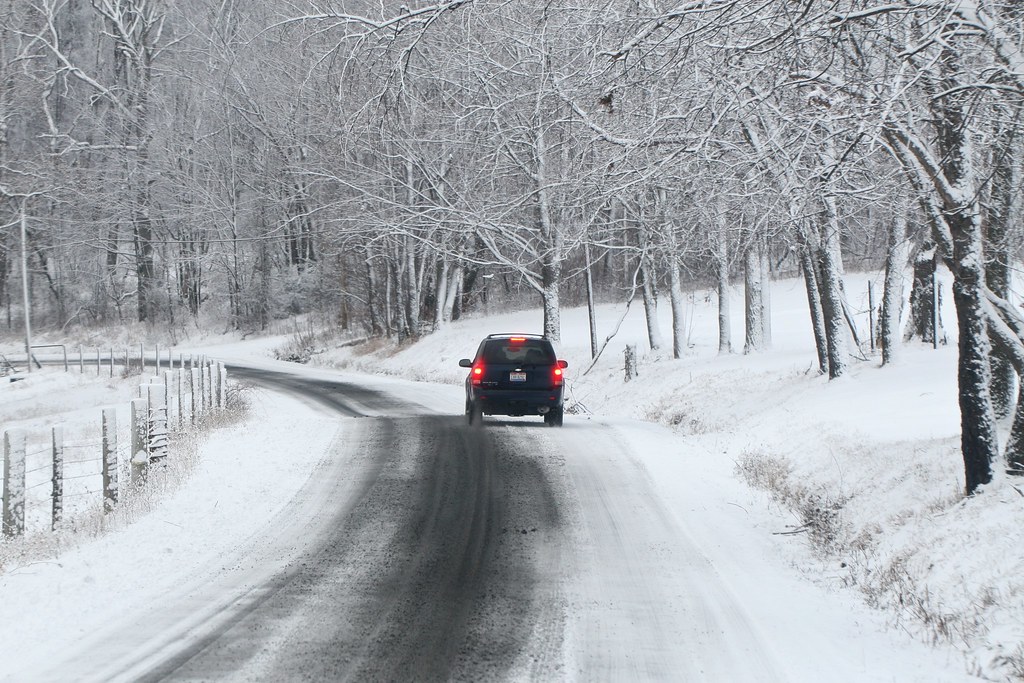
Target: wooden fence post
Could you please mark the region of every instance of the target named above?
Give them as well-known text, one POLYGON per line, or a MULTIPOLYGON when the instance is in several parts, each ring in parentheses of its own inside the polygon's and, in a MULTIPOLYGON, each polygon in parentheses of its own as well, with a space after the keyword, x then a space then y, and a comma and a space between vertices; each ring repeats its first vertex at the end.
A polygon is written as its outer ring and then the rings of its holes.
POLYGON ((25 524, 26 436, 22 430, 7 430, 4 436, 3 495, 2 519, 3 533, 7 537, 23 536, 25 524))
POLYGON ((84 374, 84 353, 83 346, 79 343, 78 350, 79 362, 79 366, 80 374, 84 374))
POLYGON ((192 375, 186 369, 182 368, 177 371, 178 377, 178 403, 180 410, 179 427, 183 427, 190 424, 194 421, 193 410, 193 395, 191 391, 186 391, 186 386, 192 375))
POLYGON ((52 517, 51 530, 56 531, 63 519, 63 483, 64 457, 63 430, 61 426, 54 426, 52 430, 52 517))
POLYGON ((96 374, 98 378, 101 373, 101 368, 102 364, 101 359, 101 352, 99 347, 96 348, 96 374))
POLYGON ((140 374, 144 374, 145 370, 144 346, 144 343, 140 343, 139 347, 140 349, 140 374))
POLYGON ((220 386, 220 362, 210 362, 211 372, 211 406, 218 409, 222 407, 220 400, 221 393, 220 386))
POLYGON ((209 406, 212 411, 217 408, 218 387, 219 375, 216 369, 215 363, 211 361, 207 361, 207 366, 209 369, 209 406))
POLYGON ((624 351, 625 363, 624 361, 625 378, 625 382, 628 382, 638 375, 637 362, 637 356, 636 345, 627 345, 624 351))
POLYGON ((102 470, 104 505, 105 512, 112 512, 118 503, 119 493, 119 478, 116 427, 116 413, 114 409, 108 408, 102 411, 102 470))
POLYGON ((174 387, 175 377, 175 372, 166 369, 163 373, 163 381, 165 389, 164 394, 164 401, 166 406, 167 420, 167 427, 169 431, 177 426, 180 420, 180 407, 176 401, 178 394, 174 387))
POLYGON ((131 480, 133 484, 144 482, 149 462, 147 421, 148 415, 148 403, 145 398, 131 400, 131 480))
POLYGON ((179 417, 178 422, 181 423, 184 419, 180 416, 184 415, 183 397, 185 392, 185 375, 181 369, 178 369, 173 372, 175 379, 175 390, 177 395, 175 399, 174 399, 179 409, 179 417))
POLYGON ((114 376, 114 352, 112 347, 110 347, 109 352, 109 375, 112 379, 114 376))
POLYGON ((201 418, 203 410, 202 407, 202 398, 201 375, 199 368, 192 368, 190 371, 191 407, 192 422, 195 423, 201 418))
POLYGON ((874 288, 873 281, 869 280, 868 285, 869 321, 869 326, 870 348, 872 352, 876 349, 875 313, 874 292, 874 288))
POLYGON ((227 408, 227 370, 222 362, 218 364, 219 372, 219 380, 218 384, 219 390, 219 407, 223 408, 227 408))
POLYGON ((212 382, 210 365, 204 360, 202 367, 202 403, 204 412, 210 411, 212 405, 212 382))
POLYGON ((149 404, 148 421, 148 450, 150 463, 161 461, 168 456, 167 408, 164 402, 165 387, 160 384, 150 384, 145 386, 149 404))
POLYGON ((160 345, 156 343, 155 348, 155 374, 159 375, 161 366, 160 345))

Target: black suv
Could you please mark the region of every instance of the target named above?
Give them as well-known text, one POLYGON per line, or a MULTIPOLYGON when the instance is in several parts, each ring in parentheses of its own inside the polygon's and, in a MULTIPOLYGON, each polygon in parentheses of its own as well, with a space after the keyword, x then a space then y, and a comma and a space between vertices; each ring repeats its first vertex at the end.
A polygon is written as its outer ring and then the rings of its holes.
POLYGON ((484 339, 479 346, 474 359, 461 359, 458 365, 471 369, 466 381, 466 414, 469 424, 481 424, 483 414, 512 416, 541 415, 548 426, 559 427, 563 424, 563 372, 568 365, 566 361, 557 359, 551 342, 543 336, 524 334, 493 334, 484 339))

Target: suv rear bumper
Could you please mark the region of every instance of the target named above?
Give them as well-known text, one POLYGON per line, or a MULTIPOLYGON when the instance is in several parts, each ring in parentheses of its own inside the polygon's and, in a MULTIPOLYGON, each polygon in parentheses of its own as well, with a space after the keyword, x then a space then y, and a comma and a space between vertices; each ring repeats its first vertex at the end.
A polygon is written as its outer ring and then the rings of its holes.
POLYGON ((505 415, 509 416, 542 415, 554 409, 561 408, 563 401, 563 389, 559 387, 547 390, 515 390, 477 389, 472 392, 471 399, 479 404, 484 414, 489 415, 505 415))

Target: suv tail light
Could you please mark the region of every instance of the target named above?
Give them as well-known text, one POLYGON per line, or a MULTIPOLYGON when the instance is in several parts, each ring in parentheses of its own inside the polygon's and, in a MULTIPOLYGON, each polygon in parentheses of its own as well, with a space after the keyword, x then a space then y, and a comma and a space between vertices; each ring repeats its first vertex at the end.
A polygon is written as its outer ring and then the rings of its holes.
POLYGON ((564 374, 562 368, 556 365, 553 370, 553 384, 555 387, 559 387, 563 385, 564 374))
POLYGON ((471 372, 472 384, 475 385, 479 385, 482 383, 483 371, 484 369, 482 364, 479 363, 472 366, 471 372))

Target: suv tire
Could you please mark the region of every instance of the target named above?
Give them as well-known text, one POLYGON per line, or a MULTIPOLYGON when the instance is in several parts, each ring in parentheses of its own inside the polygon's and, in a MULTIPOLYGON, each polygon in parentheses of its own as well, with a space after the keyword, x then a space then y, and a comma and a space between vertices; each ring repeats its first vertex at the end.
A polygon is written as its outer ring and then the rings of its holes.
POLYGON ((483 422, 483 417, 482 408, 476 403, 470 403, 467 408, 467 422, 472 426, 482 426, 483 422))
POLYGON ((544 415, 544 421, 547 426, 552 427, 562 427, 563 423, 563 408, 556 408, 558 409, 553 409, 544 415))

